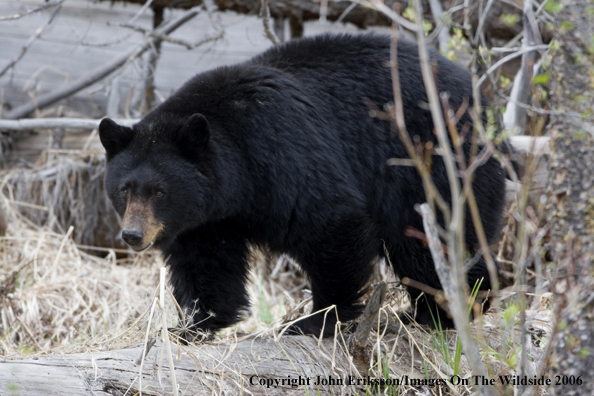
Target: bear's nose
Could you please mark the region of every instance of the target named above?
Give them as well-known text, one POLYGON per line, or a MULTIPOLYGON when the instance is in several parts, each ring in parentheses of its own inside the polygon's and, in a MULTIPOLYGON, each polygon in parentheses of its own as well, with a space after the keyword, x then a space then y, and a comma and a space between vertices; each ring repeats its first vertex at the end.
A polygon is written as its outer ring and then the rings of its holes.
POLYGON ((128 245, 133 247, 139 245, 142 241, 143 237, 143 233, 141 231, 137 230, 123 230, 122 235, 123 240, 124 240, 128 245))

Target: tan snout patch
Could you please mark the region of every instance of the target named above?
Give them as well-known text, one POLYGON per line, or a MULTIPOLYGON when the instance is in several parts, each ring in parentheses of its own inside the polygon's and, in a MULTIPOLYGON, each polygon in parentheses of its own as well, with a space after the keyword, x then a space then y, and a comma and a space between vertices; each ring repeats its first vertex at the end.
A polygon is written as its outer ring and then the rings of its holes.
POLYGON ((139 246, 152 245, 159 236, 164 231, 164 224, 155 218, 152 206, 148 202, 144 202, 134 199, 129 199, 122 222, 122 229, 127 230, 135 230, 140 231, 143 235, 143 239, 141 245, 139 246))

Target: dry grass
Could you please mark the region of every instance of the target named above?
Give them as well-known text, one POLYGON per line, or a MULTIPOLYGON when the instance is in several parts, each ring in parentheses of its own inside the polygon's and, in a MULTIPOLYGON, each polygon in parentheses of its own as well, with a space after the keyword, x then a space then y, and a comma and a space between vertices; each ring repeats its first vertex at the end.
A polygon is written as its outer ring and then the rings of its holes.
POLYGON ((4 173, 0 186, 9 207, 15 206, 23 216, 23 220, 35 226, 43 226, 62 234, 66 233, 69 227, 73 226, 73 238, 78 244, 124 248, 123 244, 117 237, 119 230, 119 219, 106 196, 104 188, 105 159, 102 153, 89 150, 48 150, 42 154, 35 167, 30 169, 14 168, 4 173))
MULTIPOLYGON (((113 252, 102 258, 81 251, 72 239, 72 233, 58 234, 44 227, 35 227, 25 220, 15 211, 9 211, 9 225, 6 236, 2 240, 2 256, 0 268, 0 344, 3 354, 45 352, 57 347, 72 345, 84 345, 93 340, 125 330, 140 313, 139 308, 145 307, 150 300, 150 296, 158 283, 159 258, 147 255, 133 260, 118 261, 113 252)), ((118 343, 127 343, 125 339, 118 339, 118 343)))

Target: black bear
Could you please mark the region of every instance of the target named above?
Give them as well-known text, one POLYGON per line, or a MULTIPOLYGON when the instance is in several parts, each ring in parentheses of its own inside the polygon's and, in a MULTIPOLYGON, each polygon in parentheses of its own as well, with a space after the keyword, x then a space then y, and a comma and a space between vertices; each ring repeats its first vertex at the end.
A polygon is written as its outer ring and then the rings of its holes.
MULTIPOLYGON (((360 298, 371 275, 374 261, 387 253, 396 273, 441 290, 429 250, 422 240, 404 235, 408 226, 423 230, 422 219, 413 206, 426 201, 422 182, 414 167, 388 166, 387 159, 408 157, 392 122, 370 115, 370 107, 385 108, 394 99, 389 65, 390 37, 373 34, 355 35, 325 35, 288 42, 241 64, 220 68, 197 75, 130 129, 105 118, 98 131, 107 153, 106 191, 123 219, 122 239, 137 252, 155 246, 168 259, 175 298, 189 312, 195 329, 216 330, 238 322, 249 305, 246 289, 249 246, 267 246, 272 252, 285 253, 297 261, 310 279, 314 312, 334 304, 341 322, 355 319, 361 312, 360 298)), ((398 61, 407 131, 420 142, 436 142, 415 42, 398 42, 398 61)), ((488 240, 492 241, 499 232, 504 200, 504 173, 498 160, 490 159, 477 169, 473 186, 488 240)), ((472 104, 471 75, 434 51, 431 55, 437 65, 437 88, 448 93, 452 108, 458 108, 467 100, 472 104)), ((442 157, 433 154, 432 173, 437 187, 448 203, 451 195, 442 157)), ((295 331, 320 334, 324 320, 320 313, 298 322, 295 331)), ((482 290, 491 287, 485 263, 481 260, 468 273, 470 285, 483 277, 482 290)), ((466 216, 466 243, 471 248, 478 244, 470 216, 466 216)), ((417 306, 419 322, 433 322, 427 310, 436 304, 426 302, 417 306)), ((337 313, 327 314, 324 333, 333 334, 337 313)), ((464 115, 458 124, 460 131, 466 125, 472 131, 470 116, 464 115)), ((442 325, 452 324, 442 312, 440 318, 442 325)), ((413 301, 420 291, 410 288, 413 301)), ((466 153, 472 143, 467 138, 466 153)))

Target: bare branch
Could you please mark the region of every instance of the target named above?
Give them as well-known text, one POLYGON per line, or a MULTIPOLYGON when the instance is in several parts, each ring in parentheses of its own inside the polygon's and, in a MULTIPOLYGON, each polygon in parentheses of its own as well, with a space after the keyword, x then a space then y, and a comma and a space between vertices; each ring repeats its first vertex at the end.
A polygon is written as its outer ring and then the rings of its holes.
POLYGON ((390 65, 392 77, 394 100, 394 113, 392 116, 397 128, 399 136, 405 147, 410 158, 413 162, 423 181, 423 185, 428 197, 429 202, 433 203, 434 200, 444 215, 445 219, 449 220, 450 216, 450 211, 449 207, 440 194, 432 180, 430 173, 425 164, 418 156, 412 141, 407 131, 405 122, 403 104, 398 66, 397 44, 398 40, 398 28, 397 23, 395 20, 392 30, 392 35, 390 53, 390 65))
POLYGON ((36 29, 33 35, 29 39, 18 55, 7 65, 0 72, 0 78, 9 70, 17 64, 23 57, 36 39, 40 37, 46 28, 50 25, 61 8, 61 4, 66 0, 60 0, 54 4, 55 8, 48 19, 43 25, 36 29))
MULTIPOLYGON (((101 119, 64 118, 40 118, 36 119, 4 120, 0 120, 0 130, 10 130, 17 131, 50 128, 69 128, 92 129, 98 128, 101 119)), ((116 122, 121 125, 127 126, 131 126, 138 122, 138 119, 117 119, 116 122)))
POLYGON ((182 46, 189 50, 191 50, 206 43, 206 42, 215 41, 223 37, 223 32, 221 31, 212 35, 208 35, 204 38, 196 42, 192 43, 185 40, 173 38, 165 34, 163 34, 153 31, 151 31, 136 25, 132 25, 128 23, 120 23, 122 24, 117 24, 117 26, 131 29, 137 32, 145 34, 147 37, 151 37, 159 40, 182 46))
MULTIPOLYGON (((151 38, 133 50, 118 57, 106 64, 96 69, 89 74, 80 78, 64 87, 53 92, 39 96, 36 101, 28 102, 16 108, 7 114, 5 118, 10 119, 17 119, 25 116, 38 108, 44 107, 73 94, 106 77, 120 67, 131 62, 151 47, 154 43, 155 38, 151 38)), ((194 7, 186 12, 155 30, 155 34, 166 34, 170 33, 197 15, 201 12, 202 7, 194 7)))
POLYGON ((132 24, 141 16, 142 16, 151 5, 153 2, 153 0, 148 0, 134 16, 126 23, 131 24, 132 24))
POLYGON ((439 0, 429 0, 429 3, 431 10, 433 18, 436 24, 435 30, 439 32, 437 33, 438 37, 439 49, 442 53, 446 53, 449 46, 449 36, 448 27, 443 23, 442 19, 444 12, 442 5, 439 0))
POLYGON ((353 2, 349 7, 344 10, 344 11, 335 22, 335 24, 341 23, 343 20, 349 13, 351 11, 359 4, 355 2, 353 2))
POLYGON ((34 8, 29 9, 24 11, 20 13, 7 16, 0 17, 0 21, 13 20, 19 19, 25 16, 39 11, 59 5, 60 5, 66 0, 59 0, 57 1, 43 4, 34 8))
POLYGON ((417 38, 419 49, 419 59, 425 87, 426 90, 434 126, 440 147, 443 153, 443 159, 451 188, 452 206, 452 214, 450 228, 455 229, 460 222, 459 213, 461 208, 456 203, 458 202, 460 193, 460 184, 456 167, 456 162, 453 155, 447 133, 443 115, 441 110, 439 97, 430 62, 430 58, 426 46, 423 28, 422 27, 422 17, 423 13, 421 1, 415 0, 415 13, 417 16, 417 38))
MULTIPOLYGON (((479 351, 473 339, 468 322, 468 317, 465 311, 464 306, 465 302, 463 298, 463 294, 458 292, 462 287, 446 263, 445 255, 443 251, 437 230, 435 217, 428 204, 426 203, 420 205, 420 211, 423 218, 423 224, 436 270, 438 275, 446 297, 449 302, 450 311, 461 338, 465 354, 473 370, 474 375, 484 376, 487 377, 488 373, 481 359, 479 351)), ((479 385, 479 394, 484 395, 492 394, 487 387, 479 385)))
POLYGON ((371 0, 367 1, 359 0, 356 2, 366 7, 369 7, 378 11, 389 17, 400 26, 412 32, 417 32, 419 28, 413 23, 400 15, 385 5, 382 0, 371 0))
MULTIPOLYGON (((506 107, 506 110, 503 117, 505 128, 510 131, 514 130, 514 134, 524 134, 526 125, 527 113, 526 109, 517 105, 519 103, 523 103, 528 104, 532 95, 531 86, 535 56, 535 51, 523 52, 521 66, 515 77, 511 94, 511 100, 506 107)), ((523 28, 524 38, 522 44, 522 48, 526 48, 533 47, 537 44, 543 44, 538 32, 534 28, 536 24, 532 8, 532 1, 524 1, 523 28)))
POLYGON ((486 7, 483 11, 480 17, 473 42, 475 48, 479 45, 479 41, 484 34, 483 30, 485 22, 492 5, 493 5, 494 0, 488 0, 487 6, 486 7))
POLYGON ((220 15, 217 13, 218 9, 217 5, 215 4, 213 0, 202 0, 212 25, 216 32, 222 35, 224 31, 220 18, 220 15))
POLYGON ((260 15, 262 19, 265 35, 272 43, 274 45, 278 45, 280 41, 273 31, 270 27, 270 13, 267 0, 262 0, 261 4, 260 15))
POLYGON ((478 79, 477 85, 480 87, 490 73, 491 74, 498 68, 507 62, 518 57, 523 55, 524 53, 531 52, 537 50, 547 50, 550 46, 545 44, 543 45, 535 45, 537 46, 523 48, 516 52, 506 56, 498 61, 490 67, 485 73, 485 74, 478 79))
POLYGON ((109 89, 109 94, 107 104, 106 115, 113 119, 117 118, 119 113, 120 101, 120 94, 119 90, 120 82, 120 76, 114 78, 111 83, 109 89))

